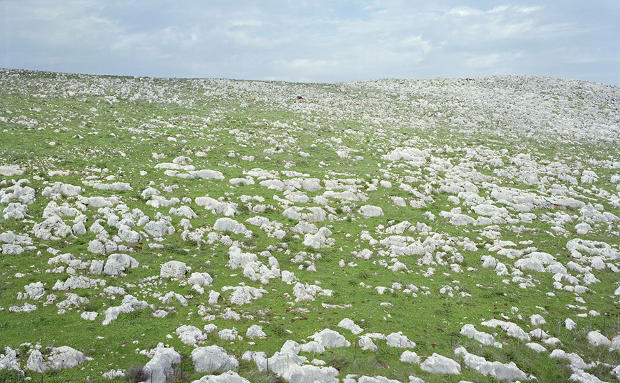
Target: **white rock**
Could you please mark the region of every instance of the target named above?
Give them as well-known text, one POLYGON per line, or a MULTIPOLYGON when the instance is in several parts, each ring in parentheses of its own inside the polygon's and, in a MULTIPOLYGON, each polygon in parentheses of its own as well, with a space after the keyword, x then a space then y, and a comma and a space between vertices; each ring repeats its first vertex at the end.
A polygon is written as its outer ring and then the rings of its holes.
POLYGON ((155 238, 159 238, 174 233, 174 227, 170 226, 165 222, 160 220, 161 221, 151 221, 145 224, 144 231, 155 238))
POLYGON ((495 319, 491 319, 491 320, 480 323, 485 326, 494 328, 499 326, 505 331, 506 331, 509 336, 515 337, 521 340, 528 341, 530 340, 530 336, 523 330, 519 326, 514 323, 495 319))
POLYGON ((107 325, 117 318, 122 313, 127 313, 132 312, 139 309, 144 309, 149 305, 144 301, 140 301, 132 295, 128 294, 123 297, 122 302, 120 306, 112 306, 105 310, 104 315, 105 317, 102 323, 103 325, 107 325))
POLYGON ((214 214, 219 214, 230 217, 235 215, 237 212, 237 204, 228 202, 221 202, 213 198, 206 196, 204 197, 199 197, 195 198, 195 202, 198 206, 202 206, 206 209, 211 211, 214 214))
POLYGON ((514 264, 515 267, 520 269, 524 271, 531 271, 544 272, 545 270, 543 263, 539 260, 528 257, 527 258, 523 258, 516 261, 514 264))
POLYGON ((318 382, 325 383, 338 383, 338 379, 336 377, 339 371, 332 367, 321 367, 309 365, 302 365, 292 364, 282 373, 282 377, 287 381, 291 383, 314 383, 318 382))
POLYGON ((77 276, 71 275, 65 282, 57 280, 55 284, 52 288, 52 290, 59 291, 64 291, 76 289, 83 289, 96 288, 101 286, 105 286, 106 283, 105 280, 99 279, 94 279, 83 276, 77 276))
POLYGON ((331 238, 332 232, 326 227, 321 227, 316 234, 310 234, 312 233, 305 234, 304 238, 303 245, 312 247, 316 249, 325 248, 331 247, 335 242, 335 240, 331 238))
POLYGON ((155 169, 169 169, 176 170, 191 171, 195 169, 196 168, 192 165, 186 164, 179 164, 172 162, 174 163, 160 163, 156 165, 155 164, 155 169))
POLYGON ((283 211, 282 215, 285 217, 300 221, 303 220, 309 222, 321 222, 327 220, 327 213, 322 208, 318 207, 314 207, 302 208, 295 206, 291 206, 283 211), (304 212, 305 209, 309 212, 304 212))
POLYGON ((17 202, 28 205, 35 201, 35 190, 28 186, 24 186, 20 185, 27 180, 20 180, 16 184, 5 189, 0 189, 0 204, 7 204, 11 202, 17 202))
POLYGON ((186 298, 182 295, 172 291, 168 292, 164 296, 159 298, 163 303, 170 305, 174 304, 175 300, 179 302, 182 306, 187 306, 188 302, 186 298))
POLYGON ((597 330, 593 331, 591 331, 587 334, 587 338, 590 344, 594 347, 602 346, 609 347, 611 346, 611 341, 597 330))
POLYGON ((450 224, 458 226, 471 225, 475 224, 476 220, 469 216, 464 214, 452 214, 451 218, 450 219, 450 224))
POLYGON ((109 198, 98 196, 93 197, 79 197, 80 202, 89 207, 101 208, 102 207, 111 207, 119 203, 118 197, 107 197, 109 198))
POLYGON ((172 372, 174 365, 178 365, 181 361, 181 355, 172 347, 165 347, 163 343, 159 343, 156 348, 151 351, 152 357, 144 366, 144 370, 149 378, 145 383, 166 383, 168 375, 172 372))
POLYGON ((13 370, 21 372, 19 364, 19 360, 17 355, 17 351, 12 349, 9 347, 5 347, 4 354, 0 354, 0 370, 13 370))
POLYGON ((393 150, 389 153, 382 156, 382 159, 392 161, 398 161, 400 160, 409 161, 417 166, 421 166, 422 164, 426 162, 427 153, 418 149, 409 147, 404 147, 402 148, 398 148, 393 150))
POLYGON ((248 328, 246 332, 246 336, 250 339, 261 338, 266 338, 266 335, 261 326, 257 325, 252 325, 252 326, 248 328))
MULTIPOLYGON (((40 351, 35 349, 31 352, 27 361, 26 369, 40 373, 44 373, 49 368, 44 361, 43 356, 40 351)), ((0 365, 0 371, 2 368, 0 365)))
POLYGON ((569 378, 570 381, 582 383, 606 383, 595 376, 582 370, 576 369, 574 369, 573 372, 569 378))
POLYGON ((126 226, 123 226, 119 227, 118 235, 122 242, 133 243, 137 243, 141 241, 142 240, 142 236, 137 232, 133 230, 126 226))
POLYGON ((86 359, 82 352, 76 350, 68 346, 60 346, 62 347, 53 348, 51 352, 47 358, 47 364, 51 369, 58 370, 69 368, 72 368, 83 363, 86 359))
POLYGON ((29 298, 27 299, 37 300, 41 298, 45 293, 45 291, 44 286, 42 282, 34 282, 29 284, 24 287, 25 293, 22 299, 24 299, 29 298))
POLYGON ((300 351, 304 352, 313 353, 322 353, 325 351, 325 347, 323 347, 319 342, 313 341, 311 341, 300 345, 300 351))
POLYGON ((103 273, 107 275, 114 276, 121 274, 127 268, 135 268, 139 266, 139 262, 134 258, 126 254, 115 253, 110 255, 107 260, 103 270, 103 273))
POLYGON ((20 245, 12 244, 2 244, 1 250, 0 252, 5 255, 18 255, 22 253, 23 253, 24 249, 20 245))
POLYGON ((438 374, 460 374, 461 368, 459 363, 449 358, 443 356, 436 353, 434 353, 420 364, 420 368, 424 371, 429 373, 438 374))
POLYGON ((166 278, 178 278, 176 279, 184 278, 189 269, 184 262, 177 261, 170 261, 161 265, 160 272, 160 276, 166 278))
POLYGON ((375 217, 382 216, 384 215, 383 211, 380 207, 371 205, 363 205, 359 210, 360 214, 361 214, 366 217, 375 217))
POLYGON ((91 252, 97 254, 105 254, 106 252, 105 245, 100 241, 96 239, 94 239, 90 241, 89 242, 87 250, 91 252))
POLYGON ((586 234, 591 230, 591 226, 587 223, 584 222, 577 224, 575 227, 577 234, 582 235, 586 234))
POLYGON ((526 343, 526 345, 525 346, 537 352, 545 352, 547 351, 545 347, 537 343, 529 342, 531 343, 526 343))
POLYGON ((214 230, 224 232, 231 232, 235 234, 242 234, 249 237, 252 235, 252 232, 247 229, 243 224, 238 222, 233 219, 226 217, 217 219, 214 225, 214 230))
POLYGON ((218 304, 217 303, 220 297, 220 293, 216 291, 212 290, 209 293, 208 303, 212 305, 218 304))
POLYGON ((406 350, 401 354, 400 359, 400 361, 407 363, 418 364, 420 363, 420 357, 414 352, 407 350, 406 350))
POLYGON ((223 348, 215 345, 196 348, 191 352, 191 357, 194 367, 197 372, 206 372, 230 370, 238 368, 239 364, 237 360, 233 357, 228 355, 223 348))
POLYGON ((293 293, 296 298, 296 302, 304 301, 306 300, 313 301, 316 294, 320 294, 328 296, 332 296, 332 291, 325 289, 325 290, 320 287, 316 285, 304 284, 298 282, 294 285, 293 289, 293 293))
POLYGON ((19 165, 0 165, 0 175, 7 177, 10 177, 23 174, 24 170, 19 167, 19 165))
POLYGON ((103 377, 109 380, 113 380, 117 378, 124 378, 125 376, 125 372, 122 370, 120 369, 116 370, 112 369, 108 371, 103 373, 102 376, 103 377))
POLYGON ((92 260, 91 263, 89 270, 90 275, 91 274, 95 274, 97 275, 102 273, 103 271, 104 265, 104 261, 102 260, 92 260))
POLYGON ((86 312, 82 312, 80 316, 83 319, 92 321, 95 320, 98 315, 98 313, 96 312, 88 312, 84 311, 86 312))
POLYGON ((193 171, 189 171, 189 174, 194 178, 204 179, 208 179, 223 180, 224 176, 221 172, 213 170, 206 169, 202 169, 202 170, 193 171))
POLYGON ((186 217, 184 218, 191 219, 196 218, 198 217, 194 211, 188 206, 183 205, 177 208, 173 207, 169 209, 169 214, 179 216, 186 217))
POLYGON ((208 375, 204 376, 198 380, 195 380, 191 383, 252 383, 235 372, 231 371, 227 371, 223 373, 218 375, 208 375))
POLYGON ((501 381, 505 380, 509 381, 524 380, 528 378, 526 374, 518 368, 514 362, 504 364, 496 361, 490 362, 483 357, 468 353, 464 347, 459 347, 455 350, 455 354, 463 357, 463 360, 466 366, 485 376, 491 376, 501 381))
POLYGON ((201 286, 202 287, 206 287, 211 285, 213 281, 213 278, 208 273, 204 272, 200 273, 201 272, 195 272, 191 274, 191 275, 188 279, 188 284, 193 285, 201 286))
POLYGON ((350 346, 350 342, 346 340, 344 336, 337 332, 333 330, 329 329, 325 329, 321 331, 314 334, 309 337, 316 341, 324 347, 327 348, 348 347, 350 346))
POLYGON ((232 341, 239 339, 238 333, 236 329, 234 328, 232 329, 225 329, 221 330, 218 332, 218 336, 220 339, 232 341))
POLYGON ((151 199, 149 199, 146 203, 146 205, 154 207, 154 208, 167 207, 173 206, 179 203, 180 203, 180 199, 175 197, 168 199, 158 195, 152 195, 151 199))
POLYGON ((95 183, 91 185, 96 189, 111 191, 129 191, 133 190, 131 186, 127 183, 121 182, 116 182, 114 183, 109 184, 99 183, 95 183))
POLYGON ((413 348, 417 345, 415 343, 408 339, 408 337, 404 335, 400 332, 396 333, 392 333, 386 336, 386 341, 388 346, 392 347, 403 348, 413 348))
MULTIPOLYGON (((372 377, 368 376, 362 376, 357 379, 357 383, 400 383, 400 381, 398 380, 393 379, 389 379, 383 376, 376 376, 372 377)), ((349 382, 346 378, 342 381, 345 383, 355 383, 355 379, 349 379, 353 382, 349 382)))
POLYGON ((356 325, 352 320, 348 318, 344 318, 339 322, 337 326, 348 330, 357 335, 358 334, 362 332, 363 330, 360 326, 356 325))
POLYGON ((3 211, 4 215, 4 219, 24 219, 27 215, 28 206, 24 204, 17 202, 11 202, 3 211))
POLYGON ((202 333, 201 330, 193 326, 187 325, 183 325, 174 330, 184 344, 191 345, 196 345, 201 342, 207 339, 207 336, 202 333))
POLYGON ((359 338, 358 344, 362 350, 368 350, 373 352, 377 352, 378 348, 374 343, 371 338, 365 335, 364 335, 359 338))
POLYGON ((538 326, 543 325, 547 322, 546 321, 542 316, 538 314, 535 314, 530 316, 530 321, 533 326, 538 326))
POLYGON ((598 180, 598 176, 593 172, 589 170, 584 170, 582 173, 581 179, 581 183, 590 184, 597 181, 598 180))
POLYGON ((460 334, 466 336, 479 342, 485 345, 491 345, 500 348, 503 346, 500 343, 496 342, 494 336, 490 334, 480 331, 476 330, 472 324, 466 324, 460 329, 460 334))
POLYGON ((560 349, 554 349, 549 356, 551 358, 561 359, 565 359, 569 361, 571 366, 574 369, 586 369, 590 367, 589 365, 585 363, 583 359, 576 353, 567 353, 560 349))

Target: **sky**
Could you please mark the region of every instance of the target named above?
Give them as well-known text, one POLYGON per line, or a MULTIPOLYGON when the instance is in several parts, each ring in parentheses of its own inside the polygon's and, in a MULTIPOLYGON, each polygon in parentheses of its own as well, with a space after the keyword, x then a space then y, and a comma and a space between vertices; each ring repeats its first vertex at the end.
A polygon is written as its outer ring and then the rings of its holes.
POLYGON ((620 86, 620 0, 479 1, 351 0, 298 0, 294 1, 256 0, 185 0, 172 1, 150 0, 0 0, 0 67, 79 73, 167 77, 196 77, 323 82, 365 80, 384 78, 474 77, 497 74, 531 74, 592 81, 620 86))

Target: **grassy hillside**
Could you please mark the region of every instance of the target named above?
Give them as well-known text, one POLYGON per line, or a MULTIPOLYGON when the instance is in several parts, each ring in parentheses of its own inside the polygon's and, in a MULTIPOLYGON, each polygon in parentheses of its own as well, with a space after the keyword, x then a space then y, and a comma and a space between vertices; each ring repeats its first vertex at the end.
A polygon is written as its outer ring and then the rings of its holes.
POLYGON ((164 369, 170 381, 192 381, 208 374, 195 370, 194 349, 217 344, 240 363, 233 371, 252 382, 303 381, 315 370, 323 380, 382 376, 407 383, 417 377, 428 382, 497 381, 497 373, 478 369, 455 351, 459 346, 489 362, 515 363, 517 371, 540 382, 618 380, 612 370, 620 361, 620 229, 620 88, 592 83, 525 76, 505 76, 474 79, 390 80, 329 84, 307 84, 206 79, 163 79, 81 75, 5 70, 0 72, 0 349, 0 377, 15 381, 22 375, 46 382, 108 381, 102 374, 120 369, 116 382, 137 379, 159 342, 177 351, 181 362, 164 369), (328 328, 341 334, 350 345, 309 352, 283 347, 287 339, 305 345, 315 333, 328 328), (66 345, 84 354, 77 367, 54 369, 54 349, 66 345), (423 362, 435 352, 459 363, 460 374, 433 373, 423 362), (142 302, 105 325, 106 310, 121 305, 129 295, 142 302), (163 263, 180 260, 188 267, 175 277, 161 276, 163 263), (466 323, 495 338, 489 345, 463 334, 466 323), (414 343, 402 348, 387 344, 386 335, 400 332, 414 343), (183 342, 177 329, 185 324, 198 330, 196 342, 183 342), (44 373, 27 368, 34 349, 42 353, 44 373), (246 351, 264 352, 272 358, 269 372, 264 357, 242 358, 246 351), (578 354, 586 365, 559 357, 556 349, 578 354), (251 339, 245 334, 252 325, 260 325, 266 337, 251 339), (191 273, 208 273, 213 282, 198 286, 191 273), (347 317, 363 330, 359 333, 337 326, 347 317), (399 360, 406 349, 417 354, 420 360, 412 363, 399 360), (273 372, 277 357, 288 356, 285 368, 273 372), (500 327, 487 326, 493 318, 503 321, 500 327), (377 350, 362 346, 372 339, 377 350), (92 321, 82 313, 98 313, 92 321), (290 367, 314 364, 322 368, 290 367))

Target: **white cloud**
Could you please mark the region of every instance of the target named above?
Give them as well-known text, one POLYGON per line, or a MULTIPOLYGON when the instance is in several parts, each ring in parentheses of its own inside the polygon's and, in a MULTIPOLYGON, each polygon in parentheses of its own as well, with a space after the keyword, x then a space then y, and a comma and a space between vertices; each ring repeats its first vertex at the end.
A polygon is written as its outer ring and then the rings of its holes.
POLYGON ((505 5, 500 5, 502 6, 497 6, 487 11, 486 13, 491 14, 495 14, 502 13, 507 11, 512 7, 505 5))
POLYGON ((423 39, 419 34, 415 36, 411 36, 403 40, 401 44, 402 46, 410 48, 417 48, 421 49, 424 54, 427 54, 431 50, 432 46, 431 42, 423 39))
POLYGON ((238 20, 234 20, 230 21, 230 26, 233 27, 261 27, 265 25, 264 21, 253 19, 236 19, 238 20))
POLYGON ((481 68, 487 68, 495 66, 502 61, 502 56, 497 53, 491 53, 493 54, 474 55, 465 60, 465 64, 466 66, 478 69, 481 68))
POLYGON ((516 7, 516 9, 517 11, 523 13, 527 13, 525 14, 536 12, 541 10, 544 8, 541 6, 530 6, 528 7, 516 7))
POLYGON ((484 12, 478 9, 473 8, 469 7, 454 7, 456 8, 452 8, 446 13, 449 15, 456 15, 454 16, 464 17, 478 15, 484 14, 484 12))
MULTIPOLYGON (((445 1, 416 3, 405 0, 369 0, 362 3, 350 2, 334 3, 326 0, 251 2, 247 0, 226 3, 189 0, 176 4, 113 0, 103 2, 92 0, 69 0, 58 2, 40 0, 0 1, 2 28, 0 66, 81 72, 171 76, 255 78, 325 81, 396 77, 447 76, 520 71, 545 72, 571 62, 573 70, 590 65, 600 65, 601 52, 619 50, 614 37, 620 34, 620 27, 613 20, 618 7, 599 13, 595 19, 584 20, 591 13, 578 13, 576 6, 555 0, 545 3, 544 7, 516 2, 497 6, 456 6, 445 1)), ((608 63, 605 71, 589 71, 597 76, 618 79, 618 70, 608 63)))

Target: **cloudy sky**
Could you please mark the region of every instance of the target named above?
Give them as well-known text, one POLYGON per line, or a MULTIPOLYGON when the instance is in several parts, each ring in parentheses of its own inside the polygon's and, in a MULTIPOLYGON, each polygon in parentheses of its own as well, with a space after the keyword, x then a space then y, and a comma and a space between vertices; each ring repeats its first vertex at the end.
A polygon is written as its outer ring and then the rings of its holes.
POLYGON ((341 81, 384 78, 460 77, 510 73, 543 75, 587 80, 620 85, 620 0, 487 1, 434 1, 394 0, 380 1, 342 0, 250 1, 244 0, 212 1, 110 0, 0 0, 0 67, 86 73, 174 77, 214 77, 303 81, 341 81))

